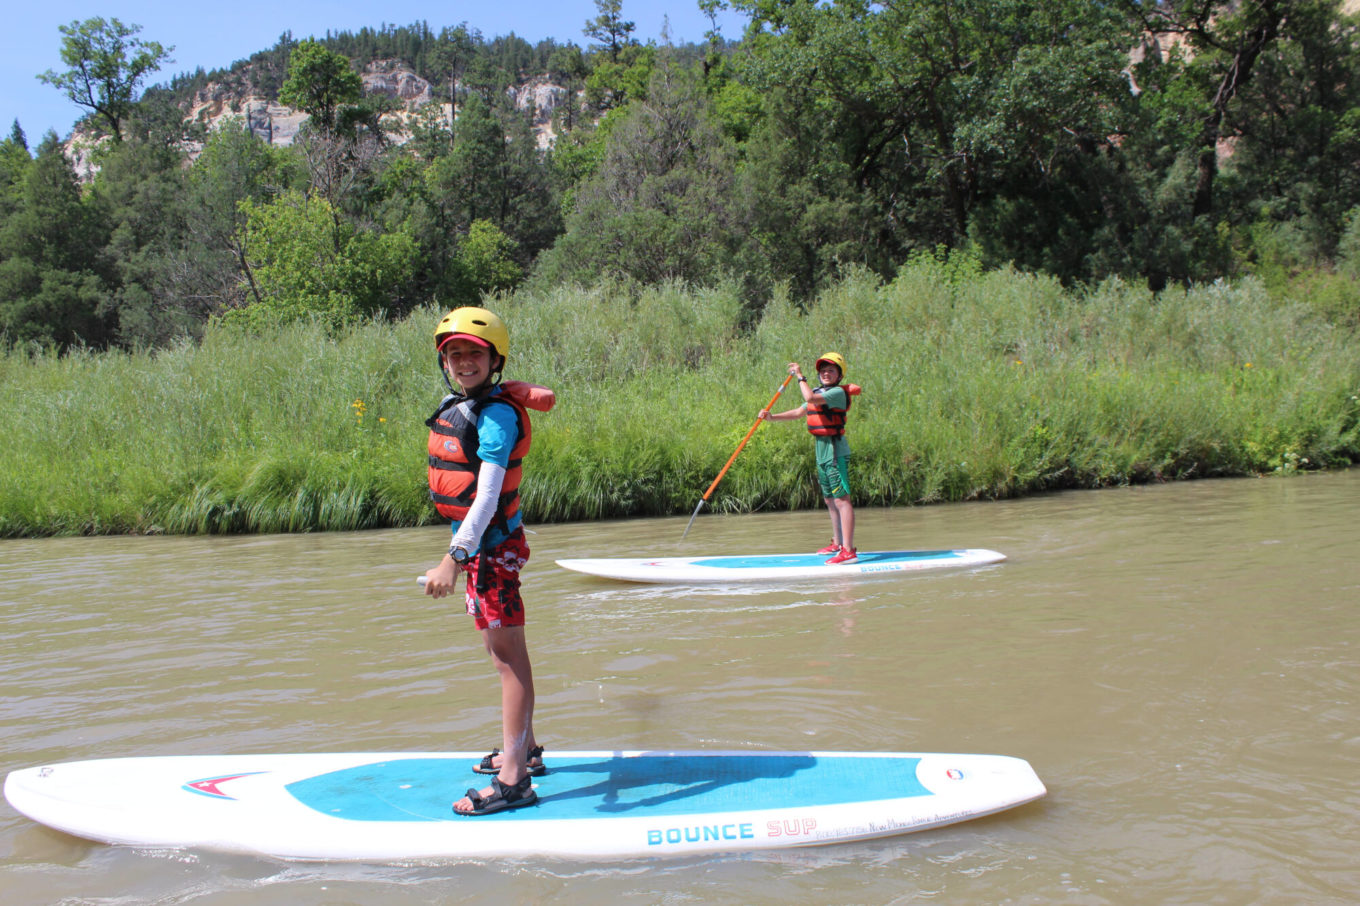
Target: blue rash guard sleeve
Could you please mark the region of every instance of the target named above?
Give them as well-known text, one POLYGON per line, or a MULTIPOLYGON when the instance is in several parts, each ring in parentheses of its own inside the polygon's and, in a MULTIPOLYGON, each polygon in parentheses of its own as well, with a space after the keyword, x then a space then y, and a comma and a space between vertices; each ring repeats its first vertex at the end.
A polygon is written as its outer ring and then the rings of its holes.
MULTIPOLYGON (((511 405, 484 405, 478 416, 477 426, 478 436, 478 456, 483 462, 498 466, 502 469, 508 468, 511 453, 518 438, 518 421, 517 414, 511 405)), ((508 537, 506 529, 513 531, 523 523, 518 512, 508 520, 508 526, 504 527, 491 520, 484 528, 484 532, 464 533, 460 539, 460 531, 466 523, 471 529, 472 515, 471 511, 468 519, 452 522, 451 529, 457 544, 471 551, 475 548, 493 547, 508 537)), ((481 501, 479 479, 479 500, 473 503, 474 512, 481 501)))
POLYGON ((477 425, 479 444, 478 456, 484 461, 508 468, 511 452, 517 439, 517 417, 512 405, 485 405, 479 416, 477 425))

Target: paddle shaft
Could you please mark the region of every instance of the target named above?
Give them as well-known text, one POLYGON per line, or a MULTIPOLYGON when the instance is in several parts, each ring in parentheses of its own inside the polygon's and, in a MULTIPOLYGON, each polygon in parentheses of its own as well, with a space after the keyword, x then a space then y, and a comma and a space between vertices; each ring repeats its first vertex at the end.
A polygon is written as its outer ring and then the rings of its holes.
MULTIPOLYGON (((682 536, 682 540, 687 534, 691 525, 703 505, 711 495, 735 460, 762 422, 761 418, 757 417, 755 421, 716 477, 700 499, 682 536)), ((790 373, 785 378, 764 409, 771 409, 794 376, 790 373)))

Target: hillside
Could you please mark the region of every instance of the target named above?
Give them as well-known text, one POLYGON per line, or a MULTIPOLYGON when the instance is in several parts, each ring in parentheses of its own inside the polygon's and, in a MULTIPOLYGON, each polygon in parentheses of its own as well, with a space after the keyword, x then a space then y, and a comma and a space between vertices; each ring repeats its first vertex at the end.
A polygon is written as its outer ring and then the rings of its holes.
MULTIPOLYGON (((389 120, 399 141, 405 124, 430 103, 439 104, 441 114, 448 117, 452 104, 472 87, 505 92, 516 109, 530 113, 540 147, 548 145, 555 135, 551 118, 569 97, 581 98, 583 77, 592 48, 548 38, 533 45, 513 34, 488 38, 465 24, 435 33, 425 22, 326 35, 319 43, 349 58, 362 77, 367 94, 388 96, 400 104, 389 120)), ((285 76, 288 56, 297 42, 286 33, 277 44, 223 70, 180 77, 167 86, 188 119, 211 125, 232 114, 247 120, 257 135, 276 144, 289 144, 300 122, 296 112, 276 102, 285 76)), ((683 66, 701 58, 707 49, 703 44, 668 45, 668 51, 683 66)))
MULTIPOLYGON (((365 93, 392 98, 397 108, 382 120, 390 138, 399 145, 409 138, 411 121, 437 103, 439 117, 452 118, 456 99, 467 87, 450 58, 464 54, 463 71, 494 70, 514 108, 529 115, 539 148, 549 147, 555 139, 554 115, 572 98, 580 108, 583 91, 579 85, 569 88, 551 72, 556 52, 582 53, 574 43, 547 39, 534 46, 512 34, 488 39, 465 24, 435 33, 425 21, 405 26, 385 25, 378 29, 328 33, 321 43, 349 58, 362 76, 365 93)), ((229 118, 239 118, 260 139, 278 147, 291 144, 307 115, 278 102, 278 93, 285 77, 288 54, 297 42, 286 32, 274 47, 260 51, 223 69, 180 76, 149 91, 170 93, 187 122, 213 129, 229 118)), ((1174 51, 1189 51, 1182 34, 1150 32, 1130 51, 1130 63, 1135 65, 1150 57, 1162 59, 1174 51)), ((683 63, 698 59, 706 52, 703 46, 688 44, 671 49, 683 63)), ((1360 0, 1342 0, 1341 9, 1344 15, 1360 14, 1360 0)), ((72 147, 77 148, 83 143, 73 134, 72 147)), ((741 42, 728 42, 729 51, 741 42)))
POLYGON ((1105 5, 1073 0, 1015 7, 1013 18, 995 22, 987 0, 934 0, 907 5, 799 4, 796 27, 775 22, 736 45, 558 44, 416 25, 279 43, 223 70, 191 72, 149 89, 124 115, 102 117, 112 136, 79 175, 54 143, 31 155, 21 135, 9 141, 0 174, 10 189, 0 233, 0 331, 21 342, 138 348, 200 335, 214 318, 256 325, 324 315, 339 328, 369 316, 399 317, 430 301, 473 301, 522 286, 732 286, 751 318, 780 298, 799 305, 853 271, 888 280, 925 254, 1055 276, 1068 285, 1098 285, 1111 276, 1140 281, 1155 292, 1251 275, 1349 325, 1357 316, 1353 284, 1360 269, 1360 135, 1360 23, 1328 4, 1216 3, 1208 19, 1179 4, 1105 5), (298 141, 302 116, 281 98, 322 118, 315 140, 298 141), (217 128, 236 116, 249 130, 217 128))
MULTIPOLYGON (((213 129, 230 117, 239 118, 259 138, 273 145, 284 146, 292 143, 307 115, 278 102, 277 91, 265 92, 252 79, 211 81, 180 103, 186 120, 213 129)), ((430 81, 416 72, 408 62, 398 59, 371 60, 362 66, 361 75, 366 95, 387 97, 398 103, 398 109, 382 118, 389 137, 399 144, 409 136, 409 123, 416 117, 427 114, 430 105, 435 104, 441 117, 448 118, 453 114, 453 103, 436 97, 430 81)), ((572 94, 564 87, 554 83, 545 75, 535 75, 505 89, 514 107, 530 116, 540 148, 549 146, 554 138, 553 115, 572 94)), ((455 82, 455 92, 462 90, 462 82, 455 82)))

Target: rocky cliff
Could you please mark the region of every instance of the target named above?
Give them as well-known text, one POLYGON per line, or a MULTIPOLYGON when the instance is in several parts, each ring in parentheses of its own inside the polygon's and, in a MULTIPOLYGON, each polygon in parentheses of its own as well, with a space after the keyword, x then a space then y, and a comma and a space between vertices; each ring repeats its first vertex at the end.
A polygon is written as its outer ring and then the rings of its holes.
MULTIPOLYGON (((186 119, 216 129, 228 118, 237 118, 262 140, 280 146, 292 144, 307 115, 256 93, 247 77, 230 83, 212 83, 199 90, 186 105, 186 119)), ((400 144, 409 138, 411 122, 434 103, 430 84, 401 60, 378 60, 369 64, 361 74, 366 94, 386 96, 400 102, 400 108, 384 117, 384 124, 393 140, 400 144)), ((517 110, 530 112, 539 147, 548 147, 555 137, 552 126, 553 112, 570 97, 567 90, 541 76, 508 90, 510 100, 517 110)), ((450 104, 440 103, 440 116, 450 115, 450 104)))

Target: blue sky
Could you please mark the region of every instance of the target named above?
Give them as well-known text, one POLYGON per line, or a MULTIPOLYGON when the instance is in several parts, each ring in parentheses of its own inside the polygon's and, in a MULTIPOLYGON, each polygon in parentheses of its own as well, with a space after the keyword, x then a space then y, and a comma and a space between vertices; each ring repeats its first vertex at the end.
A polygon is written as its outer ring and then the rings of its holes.
MULTIPOLYGON (((598 13, 593 0, 504 0, 493 4, 458 1, 445 4, 415 3, 399 0, 378 3, 349 0, 292 0, 288 2, 249 0, 218 4, 160 0, 121 0, 117 4, 68 0, 51 7, 42 2, 16 4, 5 17, 5 28, 0 30, 0 139, 6 136, 17 117, 33 149, 50 128, 64 138, 84 111, 51 86, 37 80, 36 75, 51 69, 62 73, 60 25, 97 16, 143 26, 139 37, 173 47, 172 62, 150 78, 152 85, 180 73, 221 68, 275 44, 282 32, 291 31, 295 38, 322 36, 328 31, 356 31, 363 27, 380 28, 384 23, 403 25, 425 20, 434 31, 465 22, 488 38, 514 33, 532 42, 547 38, 584 45, 583 25, 598 13)), ((635 39, 660 42, 664 19, 668 19, 672 42, 700 42, 710 23, 694 0, 623 0, 623 18, 636 24, 635 39)), ((722 35, 730 39, 740 38, 744 18, 726 10, 718 19, 722 35)))

